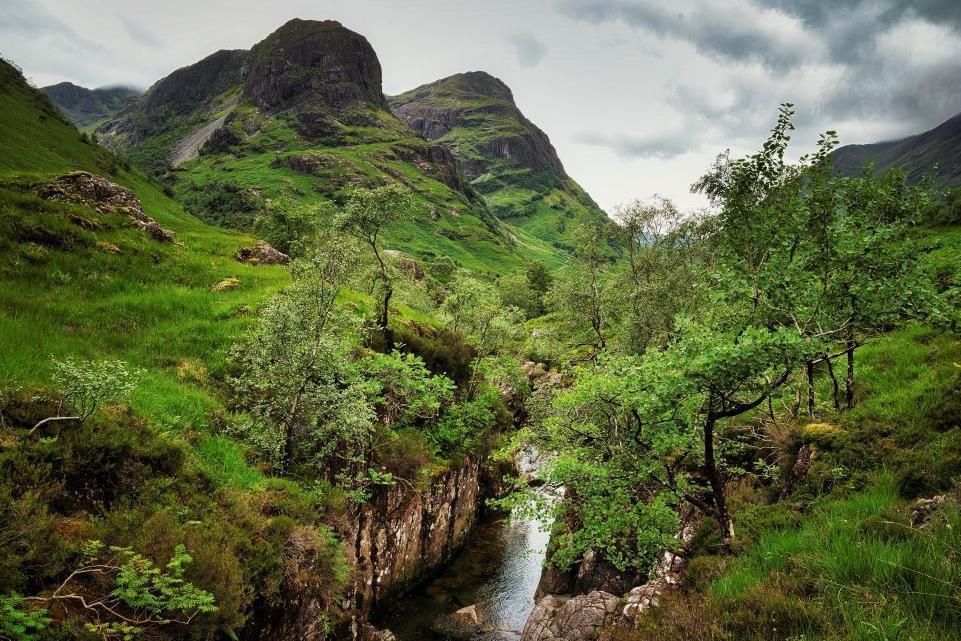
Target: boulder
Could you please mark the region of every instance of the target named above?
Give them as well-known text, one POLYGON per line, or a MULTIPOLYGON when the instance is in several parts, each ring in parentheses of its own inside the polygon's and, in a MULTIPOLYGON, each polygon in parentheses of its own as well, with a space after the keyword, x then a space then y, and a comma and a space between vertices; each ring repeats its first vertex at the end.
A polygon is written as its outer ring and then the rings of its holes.
POLYGON ((235 256, 236 260, 254 265, 274 265, 278 264, 285 265, 290 262, 290 257, 286 254, 277 250, 265 241, 261 240, 250 247, 243 248, 238 251, 235 256))
POLYGON ((544 597, 537 603, 522 632, 522 641, 596 641, 601 631, 617 621, 621 599, 610 593, 599 591, 593 591, 585 595, 580 595, 567 600, 551 595, 544 597))

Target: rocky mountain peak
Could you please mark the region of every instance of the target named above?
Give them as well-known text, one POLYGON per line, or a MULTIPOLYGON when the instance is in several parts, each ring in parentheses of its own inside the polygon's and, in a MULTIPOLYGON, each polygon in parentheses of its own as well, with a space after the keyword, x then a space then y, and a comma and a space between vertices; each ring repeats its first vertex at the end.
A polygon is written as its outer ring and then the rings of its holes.
POLYGON ((563 166, 546 134, 526 118, 514 102, 511 90, 503 81, 484 71, 472 71, 454 75, 390 98, 390 105, 395 115, 403 122, 429 140, 436 140, 450 148, 461 172, 471 180, 491 171, 498 165, 537 172, 552 171, 559 179, 568 178, 563 166), (471 131, 472 136, 464 137, 458 132, 471 131))
POLYGON ((484 71, 471 71, 452 76, 444 80, 439 81, 438 84, 450 83, 466 91, 488 97, 513 103, 514 99, 510 88, 501 80, 484 71))
POLYGON ((262 110, 273 111, 288 108, 299 103, 319 99, 332 108, 341 108, 354 104, 387 107, 382 91, 382 73, 379 61, 372 47, 365 37, 346 28, 337 21, 320 21, 292 19, 252 48, 244 91, 245 96, 251 98, 262 110))

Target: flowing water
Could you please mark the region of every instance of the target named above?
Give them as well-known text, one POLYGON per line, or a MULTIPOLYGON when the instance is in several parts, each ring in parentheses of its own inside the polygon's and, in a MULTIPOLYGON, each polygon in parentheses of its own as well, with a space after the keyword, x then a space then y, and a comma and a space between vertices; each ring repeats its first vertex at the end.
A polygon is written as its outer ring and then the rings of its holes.
POLYGON ((534 604, 534 594, 539 581, 549 535, 540 522, 521 518, 501 515, 484 519, 475 529, 463 550, 433 581, 404 598, 383 606, 376 623, 377 627, 390 629, 400 641, 439 641, 449 639, 476 639, 488 641, 517 641, 534 604), (479 623, 464 625, 465 618, 454 614, 457 610, 473 606, 479 623))

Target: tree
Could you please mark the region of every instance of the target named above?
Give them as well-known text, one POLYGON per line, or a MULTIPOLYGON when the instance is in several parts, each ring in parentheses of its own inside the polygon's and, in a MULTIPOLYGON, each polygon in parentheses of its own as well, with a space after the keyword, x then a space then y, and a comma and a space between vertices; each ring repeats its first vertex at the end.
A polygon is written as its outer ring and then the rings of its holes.
POLYGON ((347 193, 347 200, 340 219, 340 228, 358 239, 369 248, 376 262, 375 277, 378 303, 377 324, 383 336, 388 351, 394 346, 389 327, 389 307, 393 293, 393 278, 391 266, 382 248, 383 235, 388 227, 396 223, 411 218, 413 210, 413 200, 410 192, 397 183, 371 189, 365 188, 352 188, 347 193))
POLYGON ((465 271, 458 271, 450 286, 450 291, 441 305, 440 310, 452 330, 461 334, 468 338, 485 354, 491 354, 501 349, 507 341, 515 337, 521 314, 517 308, 502 305, 496 290, 491 284, 478 280, 465 271))
POLYGON ((247 403, 253 421, 248 434, 281 469, 289 470, 296 463, 322 460, 342 444, 362 441, 374 418, 367 401, 362 379, 353 364, 352 354, 359 345, 361 335, 358 319, 334 303, 354 267, 356 254, 341 236, 331 234, 312 252, 292 264, 293 284, 265 307, 257 324, 234 354, 239 375, 232 380, 235 393, 247 403))
POLYGON ((254 220, 254 232, 275 248, 291 256, 297 257, 307 250, 313 237, 326 224, 332 221, 336 214, 334 208, 329 203, 303 204, 288 196, 266 202, 266 206, 258 213, 254 220))
POLYGON ((554 279, 552 274, 548 268, 543 262, 535 260, 529 263, 525 274, 527 285, 535 294, 531 308, 536 311, 536 315, 544 314, 545 310, 544 299, 554 279))
POLYGON ((618 233, 622 245, 627 251, 627 269, 623 270, 618 289, 622 294, 622 303, 625 307, 618 316, 623 319, 618 330, 619 348, 630 353, 641 353, 650 345, 664 346, 672 335, 674 318, 677 314, 692 309, 696 302, 694 294, 697 272, 704 269, 709 256, 709 248, 700 236, 703 230, 699 218, 683 215, 671 201, 656 197, 650 202, 635 201, 618 209, 616 216, 619 220, 618 233))
POLYGON ((583 224, 574 231, 572 243, 574 248, 570 265, 562 271, 550 290, 549 297, 549 306, 559 312, 560 319, 575 343, 591 346, 596 354, 607 346, 607 335, 613 320, 609 315, 612 310, 610 288, 612 281, 607 270, 608 260, 605 250, 610 230, 606 222, 598 220, 583 224))

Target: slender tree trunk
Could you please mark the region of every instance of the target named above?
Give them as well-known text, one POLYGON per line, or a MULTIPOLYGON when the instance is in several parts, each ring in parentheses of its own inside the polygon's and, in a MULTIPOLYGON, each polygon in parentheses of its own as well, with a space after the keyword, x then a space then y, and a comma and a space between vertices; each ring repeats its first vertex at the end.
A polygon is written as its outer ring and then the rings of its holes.
POLYGON ((807 361, 806 364, 807 392, 807 409, 809 418, 813 418, 815 411, 815 394, 814 371, 814 363, 811 361, 807 361))
POLYGON ((854 353, 856 346, 854 330, 854 319, 856 312, 856 300, 851 296, 850 302, 851 318, 846 334, 847 368, 845 386, 846 405, 849 410, 855 406, 855 355, 854 353))
POLYGON ((716 519, 726 540, 730 542, 734 537, 734 527, 726 503, 724 485, 716 465, 714 446, 714 431, 716 418, 710 410, 705 423, 704 437, 705 475, 711 487, 712 497, 716 512, 716 519))
POLYGON ((381 307, 378 314, 378 324, 384 338, 385 344, 385 351, 389 353, 394 347, 393 338, 389 326, 389 305, 393 292, 389 284, 384 282, 384 291, 381 302, 381 307))
POLYGON ((840 400, 839 383, 834 370, 831 358, 826 355, 825 359, 829 375, 831 379, 833 388, 833 401, 835 410, 840 411, 841 407, 840 400))
POLYGON ((847 346, 847 369, 846 373, 845 386, 846 407, 849 409, 853 408, 855 404, 855 345, 852 337, 848 339, 847 346))

